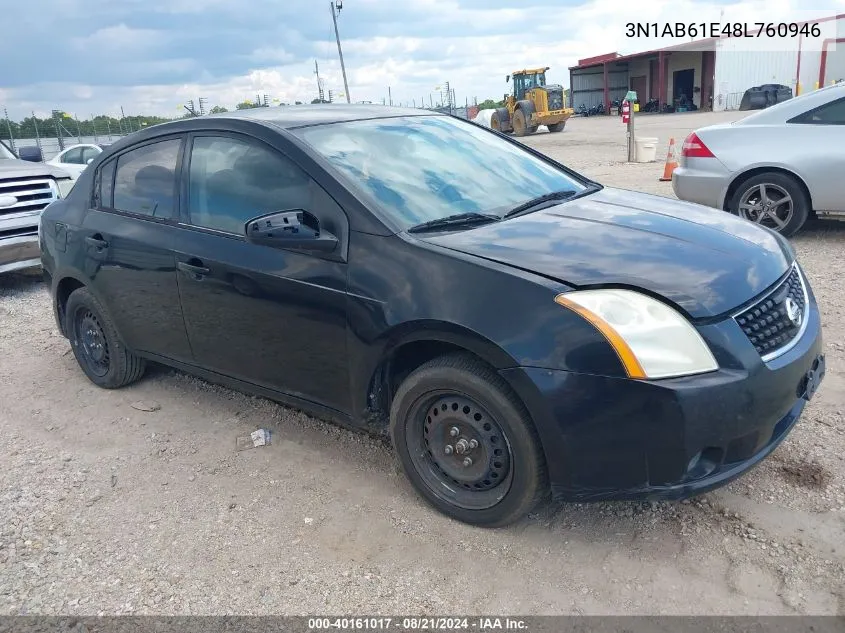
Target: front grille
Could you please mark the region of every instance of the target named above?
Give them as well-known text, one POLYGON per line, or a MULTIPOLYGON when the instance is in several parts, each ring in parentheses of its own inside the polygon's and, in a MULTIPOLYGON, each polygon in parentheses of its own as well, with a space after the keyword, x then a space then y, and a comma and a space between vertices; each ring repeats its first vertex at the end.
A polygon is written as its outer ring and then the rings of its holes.
POLYGON ((561 89, 547 89, 548 97, 548 104, 549 110, 559 110, 563 108, 563 94, 561 89))
POLYGON ((766 360, 776 356, 794 341, 802 333, 807 317, 806 312, 808 298, 802 277, 797 265, 794 265, 788 277, 771 292, 756 304, 734 317, 736 321, 760 355, 766 360), (793 317, 800 314, 800 318, 790 319, 790 310, 793 317))
POLYGON ((42 179, 0 180, 0 217, 8 215, 41 211, 50 203, 56 199, 56 190, 51 185, 51 179, 42 179), (10 205, 4 204, 2 200, 10 196, 16 200, 10 205))

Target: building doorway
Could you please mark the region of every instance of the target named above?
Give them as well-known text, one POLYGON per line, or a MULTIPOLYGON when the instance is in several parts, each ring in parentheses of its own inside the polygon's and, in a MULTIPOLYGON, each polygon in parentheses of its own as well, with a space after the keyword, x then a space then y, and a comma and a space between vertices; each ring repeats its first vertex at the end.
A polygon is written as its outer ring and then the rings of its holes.
POLYGON ((680 105, 686 103, 691 105, 693 101, 694 77, 694 69, 677 70, 673 74, 673 100, 676 108, 680 105))

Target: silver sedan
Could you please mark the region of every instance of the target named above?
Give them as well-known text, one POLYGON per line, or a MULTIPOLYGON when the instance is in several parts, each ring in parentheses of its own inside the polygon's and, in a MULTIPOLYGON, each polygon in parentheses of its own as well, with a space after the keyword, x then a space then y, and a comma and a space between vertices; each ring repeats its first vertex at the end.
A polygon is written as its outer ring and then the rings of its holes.
POLYGON ((768 227, 786 236, 794 235, 811 216, 845 218, 845 83, 838 83, 782 102, 732 123, 704 127, 690 134, 684 142, 679 163, 672 176, 673 189, 678 198, 728 211, 768 227))

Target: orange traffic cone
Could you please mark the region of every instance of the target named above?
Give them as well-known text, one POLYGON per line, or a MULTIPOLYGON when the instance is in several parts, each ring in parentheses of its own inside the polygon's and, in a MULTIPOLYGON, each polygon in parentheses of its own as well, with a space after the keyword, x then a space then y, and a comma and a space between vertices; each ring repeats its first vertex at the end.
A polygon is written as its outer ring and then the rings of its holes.
POLYGON ((672 180, 672 174, 678 166, 677 159, 675 153, 675 145, 674 138, 670 138, 670 142, 665 163, 663 176, 658 180, 663 182, 672 180))

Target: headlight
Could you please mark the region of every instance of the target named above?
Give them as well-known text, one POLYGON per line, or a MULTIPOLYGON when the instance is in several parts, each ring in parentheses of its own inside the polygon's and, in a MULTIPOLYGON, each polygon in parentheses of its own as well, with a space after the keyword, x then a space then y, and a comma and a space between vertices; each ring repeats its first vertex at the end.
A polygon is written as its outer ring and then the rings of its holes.
POLYGON ((569 292, 557 295, 555 301, 581 315, 602 333, 617 353, 629 377, 637 379, 654 379, 683 376, 718 370, 718 365, 709 348, 690 322, 682 315, 667 305, 646 295, 634 291, 619 289, 601 289, 569 292))
POLYGON ((50 189, 53 194, 53 197, 57 199, 63 197, 57 183, 54 179, 50 178, 48 181, 48 185, 50 189))

